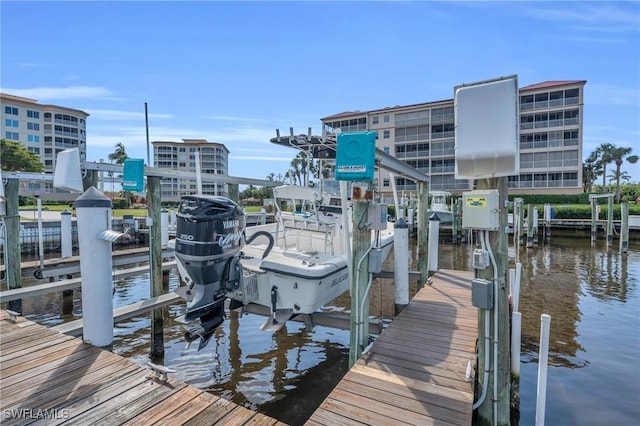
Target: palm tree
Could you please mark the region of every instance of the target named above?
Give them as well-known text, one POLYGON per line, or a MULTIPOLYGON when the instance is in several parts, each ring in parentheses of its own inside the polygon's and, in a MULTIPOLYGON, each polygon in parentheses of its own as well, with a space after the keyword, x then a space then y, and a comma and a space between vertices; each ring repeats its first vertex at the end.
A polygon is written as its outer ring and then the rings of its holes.
POLYGON ((615 147, 610 152, 612 160, 616 165, 616 170, 613 175, 616 181, 616 202, 619 203, 620 201, 620 180, 624 174, 621 172, 621 168, 625 160, 630 164, 634 164, 638 161, 639 157, 636 155, 630 155, 633 149, 629 147, 615 147))
POLYGON ((614 159, 612 153, 614 149, 616 149, 615 145, 608 143, 602 143, 596 150, 600 156, 600 160, 602 167, 603 184, 602 185, 602 192, 605 192, 606 184, 606 173, 607 165, 615 160, 614 159))
MULTIPOLYGON (((114 152, 108 155, 108 160, 117 164, 121 165, 129 158, 124 147, 123 143, 119 142, 116 143, 114 152)), ((124 190, 122 192, 123 197, 126 201, 127 207, 130 207, 130 197, 128 191, 124 190)))
POLYGON ((589 156, 583 163, 583 191, 587 193, 592 192, 592 187, 595 180, 602 172, 602 167, 601 163, 599 159, 599 154, 598 150, 594 150, 589 156))
POLYGON ((115 151, 112 153, 108 155, 108 160, 117 164, 123 164, 125 160, 129 158, 126 152, 124 145, 120 142, 118 142, 115 146, 115 151))

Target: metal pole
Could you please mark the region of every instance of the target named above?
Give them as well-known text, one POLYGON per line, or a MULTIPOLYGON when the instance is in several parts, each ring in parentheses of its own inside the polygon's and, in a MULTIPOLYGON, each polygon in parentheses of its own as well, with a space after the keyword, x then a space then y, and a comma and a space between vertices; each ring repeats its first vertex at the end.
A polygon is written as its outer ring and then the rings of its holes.
POLYGON ((149 135, 148 114, 148 109, 147 102, 144 103, 145 113, 145 123, 146 137, 147 157, 147 164, 150 168, 151 167, 153 166, 150 160, 150 148, 149 135))
POLYGON ((160 219, 161 229, 161 246, 166 247, 169 241, 169 217, 168 210, 162 207, 160 215, 161 221, 160 219))

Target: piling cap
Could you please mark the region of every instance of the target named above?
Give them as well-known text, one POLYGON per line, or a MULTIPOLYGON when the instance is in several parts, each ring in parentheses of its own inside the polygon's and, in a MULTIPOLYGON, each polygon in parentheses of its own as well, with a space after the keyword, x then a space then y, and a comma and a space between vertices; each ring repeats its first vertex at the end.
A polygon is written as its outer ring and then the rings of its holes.
POLYGON ((69 212, 66 208, 65 210, 61 212, 61 215, 70 215, 73 213, 69 212))
POLYGON ((430 221, 440 221, 440 219, 436 212, 434 212, 429 218, 430 221))
POLYGON ((403 218, 398 218, 400 219, 397 219, 394 225, 394 228, 408 228, 408 224, 406 222, 403 218))
POLYGON ((78 197, 74 203, 75 208, 87 207, 100 208, 111 208, 112 204, 111 200, 95 187, 91 186, 90 188, 86 190, 83 194, 78 197))

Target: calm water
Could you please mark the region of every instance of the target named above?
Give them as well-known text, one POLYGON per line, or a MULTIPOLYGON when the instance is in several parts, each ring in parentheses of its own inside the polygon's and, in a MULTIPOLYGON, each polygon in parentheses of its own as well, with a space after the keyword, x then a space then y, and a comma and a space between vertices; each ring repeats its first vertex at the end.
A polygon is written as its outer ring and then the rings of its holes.
MULTIPOLYGON (((627 259, 619 255, 616 248, 608 251, 602 241, 592 248, 587 238, 575 239, 552 238, 551 245, 532 249, 510 250, 510 267, 515 262, 516 254, 523 267, 520 309, 523 317, 520 395, 521 401, 520 425, 533 425, 535 421, 540 317, 544 313, 551 315, 551 327, 546 416, 547 424, 596 425, 635 425, 640 417, 640 242, 632 242, 627 259)), ((187 350, 182 337, 184 329, 172 319, 183 313, 183 305, 167 307, 165 364, 179 370, 171 376, 293 425, 302 424, 347 371, 349 335, 347 331, 319 327, 307 332, 302 324, 290 323, 275 334, 259 331, 263 317, 232 313, 207 348, 197 352, 197 343, 187 350)), ((145 317, 118 324, 115 333, 114 352, 144 364, 149 350, 149 319, 145 317)), ((62 298, 59 293, 23 301, 25 316, 37 322, 50 326, 73 319, 81 313, 79 292, 75 292, 70 314, 62 316, 62 298)), ((149 297, 148 273, 138 277, 117 281, 113 306, 118 307, 149 297)), ((371 290, 371 315, 388 316, 393 314, 393 291, 390 280, 379 280, 371 290)), ((470 270, 469 247, 464 246, 440 245, 440 268, 470 270)), ((348 309, 351 304, 347 295, 335 300, 332 309, 348 309)), ((170 277, 170 289, 178 286, 178 278, 174 272, 170 277)))

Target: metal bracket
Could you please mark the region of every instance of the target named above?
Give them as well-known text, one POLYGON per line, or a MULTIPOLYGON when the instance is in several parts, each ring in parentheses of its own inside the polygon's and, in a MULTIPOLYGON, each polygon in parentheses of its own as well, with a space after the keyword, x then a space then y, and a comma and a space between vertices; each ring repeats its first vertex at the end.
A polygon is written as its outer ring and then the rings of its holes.
POLYGON ((154 364, 150 362, 145 363, 154 373, 154 378, 164 381, 168 381, 168 373, 174 373, 177 371, 176 370, 166 367, 166 366, 154 364))
POLYGON ((10 316, 10 320, 15 323, 17 323, 18 319, 19 315, 20 316, 22 315, 18 312, 17 312, 10 310, 7 309, 6 311, 10 316))

